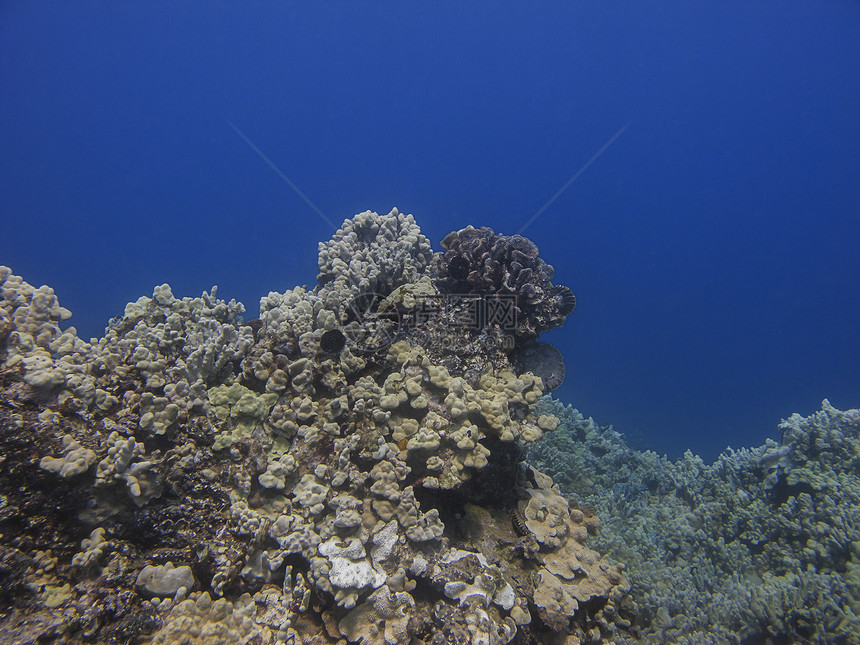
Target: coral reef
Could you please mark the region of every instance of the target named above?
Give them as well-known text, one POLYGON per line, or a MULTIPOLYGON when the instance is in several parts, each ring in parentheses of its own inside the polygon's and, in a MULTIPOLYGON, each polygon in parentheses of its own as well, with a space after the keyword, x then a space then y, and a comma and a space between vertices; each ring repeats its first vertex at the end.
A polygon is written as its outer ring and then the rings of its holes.
MULTIPOLYGON (((597 537, 597 518, 565 500, 551 478, 522 463, 523 447, 556 428, 559 419, 538 409, 545 384, 521 361, 512 360, 501 322, 461 325, 462 302, 449 303, 432 268, 430 246, 413 219, 394 210, 390 214, 361 213, 319 248, 319 285, 270 294, 261 300, 259 320, 242 321, 243 305, 217 299, 215 289, 197 298, 175 298, 167 284, 126 307, 98 341, 87 343, 59 324, 69 317, 48 287, 37 289, 0 267, 0 532, 3 536, 0 629, 15 642, 194 643, 480 644, 593 642, 626 632, 636 620, 622 568, 586 545, 597 537)), ((523 293, 517 338, 532 343, 541 331, 559 325, 572 308, 572 294, 550 284, 552 272, 526 239, 497 237, 491 260, 510 274, 471 290, 482 295, 523 293)), ((464 273, 448 258, 448 277, 464 273)))
POLYGON ((592 507, 603 520, 600 534, 592 540, 593 545, 628 564, 628 576, 638 609, 631 633, 616 635, 612 640, 621 643, 857 643, 860 626, 860 410, 838 411, 825 400, 820 411, 806 418, 795 414, 780 424, 781 442, 770 440, 758 448, 726 451, 711 465, 688 452, 674 463, 651 452, 633 450, 612 427, 602 427, 547 396, 535 408, 560 419, 559 428, 528 449, 528 461, 554 476, 563 492, 585 508, 592 507))
POLYGON ((545 395, 565 377, 561 352, 538 339, 541 332, 561 325, 576 303, 570 289, 552 284, 553 272, 527 239, 469 227, 449 235, 435 256, 411 215, 361 213, 319 247, 319 284, 262 297, 259 318, 244 322, 242 304, 218 300, 216 289, 197 298, 176 298, 166 284, 127 306, 98 340, 80 340, 50 287, 34 287, 0 266, 0 630, 4 642, 377 645, 643 643, 860 643, 860 410, 836 411, 827 401, 809 418, 794 414, 780 425, 781 439, 756 448, 726 451, 712 465, 687 452, 678 462, 630 448, 619 434, 545 395))

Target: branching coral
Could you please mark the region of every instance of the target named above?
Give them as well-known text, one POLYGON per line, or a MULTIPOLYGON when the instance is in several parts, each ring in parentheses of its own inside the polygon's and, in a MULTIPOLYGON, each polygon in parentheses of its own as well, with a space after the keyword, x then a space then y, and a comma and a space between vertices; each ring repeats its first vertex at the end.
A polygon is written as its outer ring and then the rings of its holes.
POLYGON ((860 411, 838 411, 825 400, 820 411, 806 418, 796 413, 780 424, 781 442, 770 440, 756 449, 727 450, 711 465, 689 453, 676 462, 630 448, 613 428, 601 427, 548 397, 538 405, 538 411, 551 412, 561 419, 560 429, 529 449, 529 460, 557 477, 562 490, 584 505, 594 506, 605 522, 593 543, 628 564, 633 596, 638 604, 638 638, 627 637, 624 642, 698 643, 751 641, 768 638, 811 643, 851 642, 860 631, 860 589, 848 572, 855 571, 860 482, 857 467, 860 444, 860 411))

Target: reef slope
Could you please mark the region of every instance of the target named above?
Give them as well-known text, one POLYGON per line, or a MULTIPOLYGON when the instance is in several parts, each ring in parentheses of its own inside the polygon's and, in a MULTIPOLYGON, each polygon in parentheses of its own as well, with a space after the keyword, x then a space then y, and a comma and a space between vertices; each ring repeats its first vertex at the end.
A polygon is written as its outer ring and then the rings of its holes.
POLYGON ((554 477, 564 495, 599 514, 604 523, 592 542, 596 548, 628 564, 627 576, 638 608, 633 631, 619 643, 860 643, 860 410, 838 411, 825 399, 821 410, 807 417, 794 413, 779 425, 781 441, 769 439, 763 446, 724 451, 712 465, 689 452, 677 461, 631 448, 611 426, 602 426, 548 396, 536 408, 561 420, 558 429, 528 449, 528 461, 554 477))

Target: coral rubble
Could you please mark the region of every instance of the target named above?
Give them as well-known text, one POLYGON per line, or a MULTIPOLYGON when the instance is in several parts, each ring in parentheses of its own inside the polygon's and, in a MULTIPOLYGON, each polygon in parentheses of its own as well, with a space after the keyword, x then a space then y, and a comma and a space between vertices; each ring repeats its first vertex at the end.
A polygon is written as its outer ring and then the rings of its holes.
POLYGON ((0 266, 0 500, 2 632, 13 642, 255 643, 474 644, 594 642, 626 633, 635 620, 622 565, 611 563, 585 544, 597 536, 597 518, 567 502, 549 477, 522 463, 522 448, 558 426, 558 418, 537 408, 545 389, 539 365, 544 359, 556 385, 563 368, 557 351, 534 349, 540 332, 561 325, 576 303, 569 289, 551 284, 552 271, 527 239, 467 229, 445 239, 446 254, 434 256, 414 220, 394 210, 385 217, 367 211, 345 222, 330 242, 319 244, 319 285, 264 296, 259 319, 243 322, 243 305, 217 299, 215 289, 197 298, 175 298, 167 284, 126 307, 98 340, 84 341, 59 325, 70 316, 49 287, 35 288, 0 266), (497 318, 498 304, 507 298, 514 303, 497 318))

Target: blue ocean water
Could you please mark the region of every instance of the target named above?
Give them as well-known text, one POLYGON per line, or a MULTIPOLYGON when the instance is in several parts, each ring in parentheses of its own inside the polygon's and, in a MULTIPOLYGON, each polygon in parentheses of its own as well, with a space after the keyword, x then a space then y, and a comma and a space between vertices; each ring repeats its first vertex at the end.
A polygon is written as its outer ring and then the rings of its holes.
POLYGON ((621 135, 524 231, 579 300, 565 327, 544 335, 565 353, 569 374, 558 396, 645 446, 675 456, 688 448, 710 459, 725 447, 759 445, 790 412, 812 413, 826 396, 838 408, 860 407, 860 5, 851 2, 595 3, 213 3, 6 2, 0 4, 0 261, 31 282, 53 286, 82 336, 100 336, 108 319, 157 284, 169 281, 177 295, 195 295, 217 283, 220 296, 244 301, 250 319, 266 292, 315 282, 317 245, 334 231, 231 127, 233 123, 335 224, 363 210, 412 212, 437 249, 444 234, 471 224, 513 235, 623 127, 621 135))

